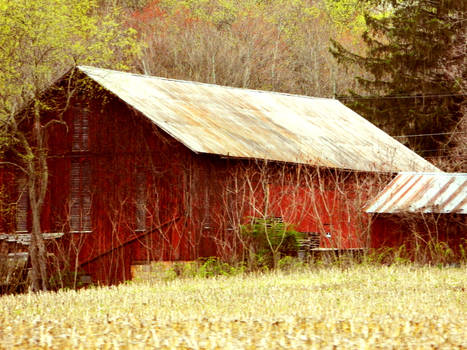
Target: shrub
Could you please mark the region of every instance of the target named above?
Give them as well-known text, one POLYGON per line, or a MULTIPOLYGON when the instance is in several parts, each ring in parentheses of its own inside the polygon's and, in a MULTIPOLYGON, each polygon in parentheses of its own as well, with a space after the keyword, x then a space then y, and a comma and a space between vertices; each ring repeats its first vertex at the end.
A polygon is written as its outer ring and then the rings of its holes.
POLYGON ((27 258, 10 258, 5 255, 0 255, 0 294, 6 294, 22 292, 27 289, 27 258))
POLYGON ((218 276, 224 276, 235 275, 240 274, 244 272, 244 266, 242 265, 236 267, 215 257, 209 257, 200 265, 196 272, 196 276, 204 278, 218 276))
POLYGON ((251 218, 250 223, 241 226, 241 232, 246 240, 246 248, 248 251, 249 266, 255 268, 277 268, 281 257, 288 256, 296 256, 299 248, 299 240, 303 238, 303 234, 295 230, 292 225, 283 222, 281 218, 251 218))

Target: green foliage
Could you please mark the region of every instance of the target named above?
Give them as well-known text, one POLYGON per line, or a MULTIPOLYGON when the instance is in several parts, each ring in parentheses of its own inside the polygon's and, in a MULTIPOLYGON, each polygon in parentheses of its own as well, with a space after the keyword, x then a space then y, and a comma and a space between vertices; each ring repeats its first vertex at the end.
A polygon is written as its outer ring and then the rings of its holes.
POLYGON ((48 285, 51 290, 55 290, 64 289, 64 290, 77 289, 81 288, 87 285, 82 282, 82 277, 86 275, 86 273, 80 269, 79 270, 67 269, 62 269, 64 270, 58 271, 50 276, 48 285))
POLYGON ((209 257, 203 262, 201 264, 198 268, 195 274, 196 277, 206 278, 210 277, 221 276, 230 276, 240 274, 244 272, 244 266, 240 265, 236 267, 225 262, 224 262, 218 258, 214 257, 209 257))
POLYGON ((370 250, 367 254, 363 256, 363 263, 375 265, 411 265, 409 264, 446 266, 451 265, 465 264, 467 260, 466 250, 467 246, 467 241, 463 240, 458 246, 450 246, 445 242, 434 239, 429 239, 428 241, 416 243, 412 242, 408 242, 399 246, 391 247, 384 247, 370 250))
POLYGON ((326 12, 331 19, 335 26, 337 31, 340 32, 351 31, 360 34, 364 32, 366 28, 366 24, 364 16, 364 12, 369 9, 369 5, 359 0, 323 0, 326 12))
POLYGON ((303 271, 309 269, 310 265, 296 257, 286 255, 279 260, 278 265, 279 270, 286 272, 296 272, 303 271))
POLYGON ((224 276, 235 275, 243 272, 243 267, 241 266, 237 268, 223 261, 216 257, 210 257, 197 260, 198 261, 182 262, 175 262, 170 268, 166 269, 164 275, 163 280, 171 280, 177 278, 209 278, 219 276, 224 276))
POLYGON ((463 263, 467 263, 467 239, 462 239, 462 240, 458 247, 459 249, 459 260, 463 262, 463 263))
POLYGON ((129 59, 138 53, 139 48, 135 40, 135 32, 131 29, 125 29, 119 20, 120 15, 117 9, 104 14, 99 13, 95 0, 76 0, 72 1, 52 0, 0 0, 0 71, 0 116, 10 115, 36 97, 55 79, 72 66, 78 64, 96 65, 124 69, 128 67, 129 59))
MULTIPOLYGON (((362 37, 367 47, 367 53, 363 56, 349 51, 340 43, 333 41, 332 52, 339 62, 349 67, 358 66, 367 72, 356 78, 361 88, 373 98, 366 99, 351 90, 350 92, 355 99, 350 104, 355 109, 389 133, 394 135, 436 133, 450 132, 462 117, 462 106, 465 102, 466 81, 465 48, 466 35, 464 19, 467 5, 466 1, 448 0, 415 0, 399 1, 380 0, 366 2, 371 4, 373 9, 366 11, 365 17, 367 28, 362 37)), ((430 150, 441 146, 449 137, 441 135, 435 138, 411 138, 406 141, 412 148, 430 150)))
POLYGON ((216 25, 230 25, 241 18, 246 16, 255 17, 264 17, 268 22, 273 23, 286 35, 293 39, 291 35, 300 35, 302 25, 321 17, 329 18, 338 32, 350 30, 360 33, 365 27, 363 12, 364 4, 359 0, 327 0, 310 2, 305 0, 273 0, 269 1, 247 0, 162 0, 157 4, 171 15, 181 11, 188 11, 196 19, 212 23, 216 25))
POLYGON ((237 266, 232 265, 225 262, 216 257, 211 257, 207 258, 204 258, 193 261, 173 262, 173 264, 169 264, 162 262, 153 262, 149 265, 143 267, 143 271, 137 272, 133 279, 135 282, 148 281, 170 281, 182 278, 208 278, 220 276, 229 276, 241 274, 245 271, 244 265, 240 264, 237 266))
POLYGON ((278 267, 279 259, 286 255, 296 256, 299 248, 299 240, 303 238, 303 234, 295 230, 292 225, 282 222, 282 220, 275 218, 251 218, 250 223, 241 226, 241 234, 245 237, 250 260, 250 265, 255 263, 259 267, 278 267))
POLYGON ((130 11, 139 10, 143 8, 148 4, 149 0, 98 0, 98 6, 101 8, 113 8, 117 6, 121 7, 123 9, 132 10, 130 11))

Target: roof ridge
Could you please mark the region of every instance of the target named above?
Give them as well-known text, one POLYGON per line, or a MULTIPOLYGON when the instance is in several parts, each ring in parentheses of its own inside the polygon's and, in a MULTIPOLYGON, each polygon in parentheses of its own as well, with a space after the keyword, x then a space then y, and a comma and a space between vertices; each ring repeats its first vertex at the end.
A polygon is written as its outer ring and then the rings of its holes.
POLYGON ((343 103, 334 98, 324 97, 320 97, 297 94, 281 92, 270 90, 259 90, 255 89, 238 87, 209 83, 188 80, 169 78, 157 76, 143 74, 131 72, 120 71, 111 69, 103 68, 92 66, 80 65, 76 67, 82 71, 82 68, 87 69, 87 68, 105 71, 114 72, 121 74, 122 73, 139 77, 151 79, 156 79, 174 82, 190 84, 199 85, 220 87, 222 88, 238 90, 247 91, 258 93, 263 93, 281 95, 301 98, 317 100, 318 99, 335 101, 341 103, 343 103))

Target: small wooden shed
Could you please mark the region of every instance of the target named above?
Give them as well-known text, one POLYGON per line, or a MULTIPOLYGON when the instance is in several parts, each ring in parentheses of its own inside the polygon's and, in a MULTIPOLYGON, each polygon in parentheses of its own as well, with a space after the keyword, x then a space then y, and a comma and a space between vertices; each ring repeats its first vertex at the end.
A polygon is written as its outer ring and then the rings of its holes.
POLYGON ((443 173, 437 172, 435 173, 400 173, 375 197, 365 209, 367 213, 375 215, 372 225, 371 234, 371 243, 374 248, 404 246, 409 252, 409 256, 422 255, 418 257, 428 261, 435 257, 430 255, 447 253, 448 248, 452 251, 453 257, 459 257, 467 247, 467 173, 443 173))
MULTIPOLYGON (((81 269, 96 281, 111 283, 131 278, 130 266, 158 260, 189 260, 204 256, 234 257, 241 252, 242 242, 238 227, 251 217, 278 218, 313 236, 320 247, 357 248, 368 246, 367 219, 360 203, 385 179, 400 171, 439 171, 434 166, 336 100, 243 89, 153 77, 91 67, 78 67, 74 74, 66 74, 55 86, 68 86, 80 82, 63 117, 68 127, 60 124, 53 126, 48 138, 50 172, 47 199, 42 215, 42 230, 53 237, 49 246, 58 267, 63 265, 60 259, 67 261, 68 267, 81 269)), ((2 181, 15 205, 10 218, 3 218, 0 242, 19 242, 29 231, 28 202, 23 179, 17 174, 4 172, 2 181)), ((53 110, 44 118, 54 118, 53 110)))

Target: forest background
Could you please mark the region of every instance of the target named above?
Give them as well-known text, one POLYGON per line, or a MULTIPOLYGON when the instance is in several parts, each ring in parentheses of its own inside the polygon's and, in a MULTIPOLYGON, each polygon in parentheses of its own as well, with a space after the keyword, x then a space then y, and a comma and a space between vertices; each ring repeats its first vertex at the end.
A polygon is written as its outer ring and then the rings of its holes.
POLYGON ((69 5, 57 0, 9 1, 1 0, 0 61, 0 119, 8 121, 2 124, 1 144, 7 147, 12 145, 10 116, 34 99, 49 85, 73 65, 88 64, 170 78, 189 80, 246 88, 277 91, 311 96, 337 98, 420 154, 447 170, 465 171, 465 127, 466 47, 465 3, 451 0, 156 0, 80 0, 69 5))

